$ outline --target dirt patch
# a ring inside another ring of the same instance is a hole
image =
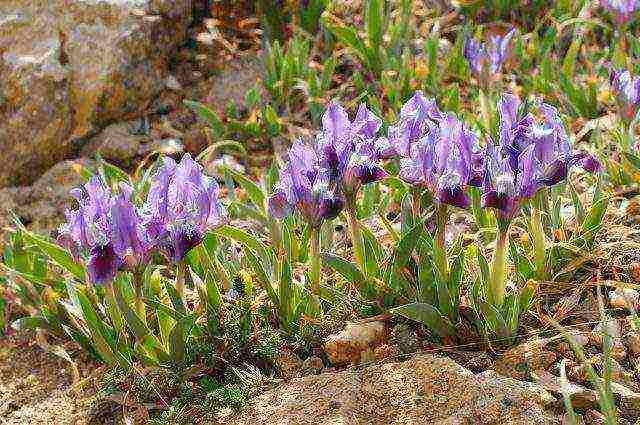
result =
[[[0,423],[4,424],[89,424],[89,402],[93,393],[93,386],[73,385],[73,374],[71,364],[57,356],[46,352],[35,343],[35,338],[12,336],[0,340]],[[82,355],[74,357],[80,376],[84,378],[94,376],[99,366]],[[86,379],[80,382],[88,383]]]

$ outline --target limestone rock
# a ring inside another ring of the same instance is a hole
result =
[[[128,122],[123,122],[110,125],[81,149],[81,156],[92,158],[98,154],[107,161],[126,168],[132,166],[137,156],[145,149],[144,146],[152,141],[150,137],[145,134],[140,121],[132,121]]]
[[[533,373],[534,377],[541,386],[561,398],[564,391],[568,394],[574,408],[583,409],[594,408],[597,404],[597,393],[594,391],[575,384],[570,382],[563,383],[560,378],[544,370],[538,370]]]
[[[609,299],[612,307],[616,308],[625,309],[634,312],[640,308],[640,293],[634,289],[628,288],[617,288],[609,293]]]
[[[294,379],[253,399],[243,411],[221,422],[228,425],[299,424],[455,424],[461,423],[478,424],[559,424],[560,420],[548,411],[548,403],[553,399],[539,386],[489,374],[475,375],[452,360],[431,355],[419,355],[405,362],[376,365],[357,370],[349,370]]]
[[[373,359],[373,350],[379,345],[383,343],[387,335],[385,324],[379,321],[374,322],[360,323],[349,323],[343,331],[337,334],[329,336],[325,343],[325,351],[330,360],[333,365],[340,365],[357,364],[366,359]]]
[[[0,4],[0,129],[0,146],[5,164],[0,174],[0,186],[29,184],[52,165],[76,152],[84,139],[109,123],[140,114],[165,85],[169,56],[185,39],[192,12],[191,0],[3,0]]]

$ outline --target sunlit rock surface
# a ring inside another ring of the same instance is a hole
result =
[[[170,56],[185,40],[192,13],[192,0],[2,0],[0,4],[0,132],[0,148],[4,165],[0,171],[0,186],[29,184],[50,166],[74,153],[84,143],[84,139],[114,121],[134,117],[143,111],[164,86]]]

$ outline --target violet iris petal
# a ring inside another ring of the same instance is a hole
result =
[[[491,35],[488,41],[483,43],[473,38],[467,38],[464,47],[464,55],[469,64],[471,71],[482,84],[486,84],[489,80],[499,73],[509,54],[509,47],[512,39],[516,33],[516,29],[513,28],[503,36],[495,34]]]
[[[131,187],[123,183],[121,186],[121,192],[114,200],[111,206],[111,239],[114,251],[119,258],[123,259],[126,264],[132,268],[136,267],[141,264],[148,258],[149,250],[149,245],[144,231],[142,227],[142,221],[134,205],[130,200],[133,191]]]
[[[219,189],[215,179],[205,175],[200,165],[193,160],[190,155],[186,153],[178,165],[171,158],[165,158],[163,164],[153,178],[145,206],[145,228],[153,246],[163,251],[175,262],[181,261],[189,250],[200,242],[205,232],[221,225],[226,221],[225,212],[218,198]]]
[[[446,116],[439,109],[434,99],[427,99],[421,91],[417,91],[412,98],[407,101],[401,109],[399,119],[397,123],[389,127],[388,136],[378,140],[377,145],[381,157],[388,158],[396,156],[409,157],[411,146],[431,131],[437,122]]]
[[[89,262],[87,266],[88,275],[91,282],[102,285],[111,281],[115,278],[118,269],[122,264],[122,259],[118,257],[112,245],[110,243],[105,245],[97,245],[91,249],[91,253]]]
[[[628,123],[632,121],[636,116],[640,107],[640,76],[633,77],[629,71],[624,69],[615,70],[611,73],[610,82],[616,97],[619,109],[619,114],[624,121]]]
[[[601,4],[614,18],[618,25],[623,26],[632,21],[637,13],[640,9],[640,1],[636,0],[601,0]]]

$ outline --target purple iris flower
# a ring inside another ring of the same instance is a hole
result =
[[[344,198],[336,191],[336,181],[333,171],[326,167],[321,166],[321,158],[313,148],[307,145],[301,140],[297,140],[288,151],[288,161],[280,176],[280,180],[277,185],[275,193],[270,197],[268,203],[269,211],[275,218],[282,218],[289,215],[298,210],[309,225],[317,228],[326,220],[331,220],[336,217],[344,207]]]
[[[483,156],[478,147],[478,137],[454,116],[450,114],[443,117],[438,123],[431,126],[430,131],[417,142],[410,145],[410,155],[401,158],[399,176],[408,183],[426,188],[432,191],[440,203],[467,209],[470,204],[470,199],[466,192],[467,186],[472,185],[478,186],[482,184]]]
[[[89,255],[87,267],[90,281],[97,284],[103,284],[113,280],[119,268],[126,267],[134,269],[145,262],[149,255],[149,245],[142,227],[142,220],[131,200],[132,190],[130,186],[121,183],[119,195],[113,194],[100,178],[94,177],[81,189],[76,189],[72,192],[78,203],[78,209],[66,211],[67,222],[60,227],[60,242],[69,248],[75,257],[79,259],[84,253]]]
[[[523,203],[531,198],[544,186],[543,181],[541,164],[536,156],[534,144],[529,146],[518,156],[517,168],[513,170],[510,155],[505,155],[491,143],[486,148],[485,170],[483,192],[481,202],[482,208],[494,208],[501,219],[510,220],[518,213]]]
[[[379,139],[376,143],[377,149],[381,157],[388,158],[397,156],[406,157],[410,156],[411,145],[415,143],[426,134],[429,133],[439,120],[443,119],[445,116],[439,109],[434,98],[427,99],[421,91],[416,91],[413,97],[404,104],[401,109],[398,123],[389,128],[387,137]]]
[[[200,165],[193,160],[190,155],[186,153],[178,164],[171,158],[165,156],[163,164],[153,178],[144,208],[145,214],[145,227],[154,247],[162,251],[174,262],[180,262],[189,250],[200,243],[206,231],[213,229],[222,225],[226,222],[225,212],[219,200],[219,188],[215,179],[204,174]]]
[[[619,113],[623,120],[628,123],[632,121],[636,117],[637,113],[640,108],[640,77],[633,77],[629,71],[624,69],[615,70],[611,73],[610,82],[616,97],[619,108]]]
[[[362,185],[381,180],[388,175],[379,162],[381,156],[376,144],[377,134],[382,124],[381,120],[364,105],[360,105],[354,121],[350,121],[344,108],[335,102],[331,102],[322,118],[323,127],[317,138],[317,147],[320,166],[329,173],[329,180],[336,183],[340,191],[349,196],[355,196]]]
[[[596,172],[600,170],[600,164],[594,156],[584,151],[576,151],[572,148],[569,136],[561,120],[556,108],[543,102],[538,109],[542,118],[538,121],[530,112],[524,111],[519,99],[515,96],[510,94],[504,94],[499,103],[500,119],[500,142],[503,154],[508,158],[511,169],[514,173],[518,173],[522,163],[522,154],[530,148],[541,170],[540,183],[548,186],[552,186],[566,179],[572,166],[578,165],[590,172]]]
[[[636,0],[601,0],[601,4],[614,18],[618,25],[623,26],[627,24],[633,20],[634,16],[640,9],[640,1]]]
[[[471,70],[481,84],[485,84],[489,82],[493,76],[499,73],[508,56],[510,43],[517,30],[513,28],[503,36],[496,34],[492,34],[487,42],[483,43],[473,38],[467,38],[464,47],[464,55],[468,62]]]

